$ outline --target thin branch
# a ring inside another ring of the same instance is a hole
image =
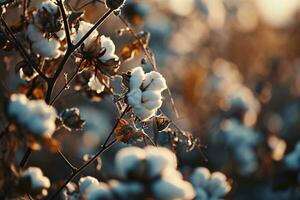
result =
[[[76,49],[81,46],[82,43],[89,37],[91,33],[99,27],[110,15],[114,10],[113,9],[109,9],[94,25],[80,40],[76,45],[75,43],[75,49]]]
[[[73,172],[77,170],[78,170],[77,167],[74,166],[67,158],[61,151],[62,150],[58,150],[58,152],[61,157],[71,169],[72,171]]]
[[[79,168],[78,169],[78,170],[73,171],[73,173],[71,175],[59,189],[48,199],[50,200],[55,199],[68,183],[73,180],[73,178],[77,176],[80,173],[88,166],[97,159],[97,157],[101,155],[103,152],[107,150],[115,144],[115,143],[119,141],[116,139],[110,142],[109,141],[111,137],[114,133],[120,121],[129,110],[130,108],[131,107],[127,106],[122,113],[118,119],[115,123],[115,124],[108,136],[103,144],[101,149],[88,161]]]
[[[2,15],[0,18],[1,22],[4,26],[5,29],[13,41],[11,42],[15,43],[15,44],[17,48],[21,54],[27,61],[35,70],[39,75],[39,76],[47,82],[49,81],[49,79],[39,68],[39,67],[34,61],[28,54],[21,43],[19,42],[15,36],[6,22],[3,17]]]
[[[59,189],[48,199],[51,200],[52,200],[56,198],[59,194],[67,185],[70,182],[80,173],[93,162],[97,159],[97,157],[101,156],[102,154],[103,153],[114,145],[119,140],[115,139],[109,143],[105,146],[104,146],[88,161],[79,168],[72,173],[71,175]]]
[[[66,14],[66,11],[64,5],[61,0],[57,0],[58,5],[60,9],[60,13],[61,12],[64,25],[65,32],[68,48],[70,47],[68,46],[73,46],[70,35],[70,30],[69,25],[68,18]]]
[[[20,163],[20,167],[23,168],[24,168],[31,153],[32,153],[32,149],[28,147]]]
[[[60,90],[50,103],[49,105],[53,105],[55,102],[63,92],[66,88],[74,79],[77,75],[79,71],[81,64],[81,63],[77,66],[76,70],[71,77],[67,82]]]
[[[83,42],[89,37],[91,33],[101,25],[109,16],[113,11],[112,9],[109,9],[94,25],[80,40],[77,44],[69,46],[68,47],[65,55],[57,68],[57,70],[54,75],[50,80],[48,86],[46,97],[45,99],[46,103],[49,103],[51,98],[51,95],[53,91],[53,89],[59,76],[62,71],[64,66],[68,60],[71,54],[79,47],[80,47]]]

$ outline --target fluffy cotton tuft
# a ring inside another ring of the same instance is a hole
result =
[[[59,41],[55,39],[50,39],[44,38],[43,34],[35,25],[31,24],[29,24],[27,28],[27,35],[29,39],[32,43],[32,47],[33,51],[46,59],[49,59],[58,58],[63,52],[59,49],[61,45]]]
[[[192,184],[197,192],[197,196],[196,199],[217,199],[221,198],[227,194],[231,189],[231,185],[227,182],[227,178],[223,173],[219,172],[210,173],[209,169],[202,167],[200,167],[195,169],[190,178]]]
[[[45,176],[43,176],[43,173],[40,168],[36,167],[29,167],[29,168],[25,170],[22,176],[24,178],[29,178],[30,180],[31,186],[31,190],[35,191],[44,190],[43,194],[47,193],[46,192],[45,188],[46,189],[50,187],[50,180]]]
[[[82,21],[79,22],[79,27],[74,38],[74,41],[73,41],[75,44],[79,42],[82,38],[94,25],[88,22]],[[94,30],[86,39],[84,42],[85,49],[89,48],[90,45],[95,45],[95,40],[97,39],[98,35],[98,31],[96,30]]]
[[[58,7],[53,1],[47,0],[45,1],[44,1],[39,5],[38,9],[41,11],[43,11],[45,9],[51,14],[56,14],[58,11]]]
[[[141,162],[143,160],[146,158],[146,153],[143,149],[136,147],[127,147],[129,148],[124,148],[119,151],[116,156],[115,161],[118,171],[121,176],[125,177],[131,172],[135,169],[137,168],[137,167]]]
[[[168,149],[166,148],[149,146],[145,148],[146,154],[146,159],[148,164],[149,170],[149,175],[152,177],[154,177],[158,175],[166,168],[171,166],[172,168],[176,169],[177,165],[177,159],[174,153]]]
[[[90,89],[97,92],[98,94],[104,91],[105,87],[99,80],[95,75],[91,75],[93,76],[89,79],[88,85]]]
[[[191,183],[187,182],[182,179],[182,175],[176,170],[172,168],[166,168],[164,171],[167,175],[162,174],[162,178],[154,183],[151,188],[153,193],[153,195],[156,199],[165,200],[193,199],[195,196],[195,191]]]
[[[104,48],[105,48],[105,52],[102,56],[101,55],[98,59],[102,61],[102,62],[106,62],[110,60],[117,60],[119,59],[117,55],[115,55],[115,45],[111,39],[110,38],[103,35],[100,38],[101,43],[101,47]]]
[[[34,134],[38,136],[45,137],[50,137],[54,132],[56,128],[55,122],[56,118],[56,112],[54,108],[48,105],[42,100],[30,100],[23,94],[15,94],[11,95],[7,110],[9,115],[16,118],[17,122],[21,124],[21,125],[25,127]]]
[[[132,70],[130,79],[129,84],[129,91],[127,94],[127,100],[128,104],[132,106],[135,114],[138,117],[143,121],[147,120],[154,116],[157,110],[161,107],[162,103],[162,99],[161,92],[167,88],[166,82],[164,78],[160,73],[153,71],[145,74],[141,67],[137,67]]]

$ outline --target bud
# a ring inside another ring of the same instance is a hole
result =
[[[80,130],[82,129],[84,124],[85,124],[85,120],[81,119],[80,112],[78,108],[67,108],[61,113],[60,114],[60,118],[65,128],[67,128],[69,131],[74,130]]]
[[[111,9],[114,10],[116,10],[123,6],[125,2],[125,0],[106,0],[106,6]]]

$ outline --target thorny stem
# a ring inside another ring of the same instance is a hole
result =
[[[109,142],[109,140],[113,134],[118,125],[120,121],[128,111],[130,108],[131,107],[127,106],[122,113],[118,119],[115,123],[115,124],[108,136],[103,144],[101,149],[88,161],[79,168],[72,171],[74,172],[71,175],[59,189],[48,199],[51,200],[57,197],[59,194],[69,182],[73,180],[74,176],[75,177],[88,166],[97,159],[98,155],[99,156],[105,151],[114,145],[118,140],[116,139],[112,140],[114,141]]]
[[[27,61],[35,70],[39,75],[39,76],[47,82],[48,82],[49,78],[39,69],[39,67],[28,54],[25,49],[24,49],[22,45],[17,39],[4,19],[2,15],[0,18],[1,22],[4,26],[5,29],[13,41],[11,42],[15,43],[16,46],[19,51],[22,55]]]

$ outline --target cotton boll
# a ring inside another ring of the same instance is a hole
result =
[[[54,39],[49,39],[49,40],[44,38],[44,39],[38,41],[33,43],[32,47],[33,51],[41,56],[47,58],[45,59],[57,58],[63,53],[59,50],[60,46],[60,42]]]
[[[86,197],[86,200],[100,200],[98,199],[108,200],[113,199],[113,197],[109,188],[105,183],[98,183],[100,184],[94,185],[94,184],[87,188],[87,189],[84,196]]]
[[[26,177],[30,178],[31,184],[31,189],[34,190],[40,190],[45,188],[49,188],[50,186],[50,182],[48,178],[44,176],[43,177],[43,173],[40,168],[36,167],[29,167],[29,168],[25,170],[22,176],[23,177],[27,178]]]
[[[207,181],[210,177],[210,172],[207,168],[203,167],[199,167],[195,169],[192,174],[190,178],[190,179],[192,183],[195,187],[203,187],[205,186]]]
[[[79,27],[73,41],[75,44],[79,42],[82,38],[94,25],[88,22],[82,21],[79,22]],[[98,35],[98,31],[96,30],[94,30],[86,39],[84,42],[84,44],[88,49],[88,46],[93,45]]]
[[[171,167],[175,169],[176,169],[177,165],[177,159],[174,153],[168,149],[166,148],[161,147],[157,147],[147,146],[145,149],[146,153],[146,157],[148,166],[149,172],[150,177],[154,177],[159,175],[166,167]]]
[[[89,79],[88,85],[90,89],[96,91],[98,94],[104,91],[105,87],[99,80],[95,75],[91,75],[93,76]]]
[[[135,114],[140,120],[145,121],[149,119],[154,116],[158,108],[160,108],[162,104],[162,98],[161,93],[166,87],[165,79],[157,72],[152,72],[145,74],[141,67],[137,67],[132,70],[130,79],[129,84],[129,91],[127,94],[127,98],[128,104],[132,106]]]
[[[105,61],[107,61],[113,59],[115,60],[119,58],[115,55],[115,45],[112,40],[108,37],[106,37],[102,35],[100,38],[101,43],[101,47],[104,48],[105,48],[105,52],[104,55],[103,55],[98,59]]]
[[[151,72],[145,74],[145,78],[143,82],[143,88],[147,88],[147,90],[154,91],[162,92],[163,90],[167,89],[167,86],[166,81],[163,76],[159,73],[155,71],[151,71]]]
[[[166,179],[162,179],[157,181],[153,184],[151,188],[154,196],[156,199],[163,200],[172,200],[189,199],[193,199],[195,196],[195,192],[191,184],[181,179],[170,179],[172,180]]]
[[[149,120],[151,118],[155,115],[156,111],[157,110],[148,110],[144,107],[137,107],[133,109],[135,114],[137,115],[135,116],[138,116],[140,120],[145,121]]]
[[[134,107],[141,107],[142,101],[141,103],[142,99],[142,91],[139,89],[134,89],[130,91],[127,95],[127,99],[128,103]]]
[[[207,192],[202,188],[196,188],[196,196],[195,200],[211,200],[211,198],[209,198]]]
[[[129,196],[130,198],[131,199],[141,199],[140,197],[143,195],[144,191],[144,186],[141,184],[137,182],[124,182],[124,183],[114,180],[113,180],[109,182],[111,189],[115,196],[117,196],[117,199],[122,200],[127,200]]]
[[[59,39],[60,41],[64,40],[66,36],[65,31],[66,30],[61,30],[55,33],[55,34]]]
[[[24,94],[15,94],[11,95],[9,104],[7,109],[10,116],[15,117],[18,122],[19,123],[27,128],[34,134],[38,136],[45,137],[50,137],[54,132],[56,128],[55,122],[56,118],[56,111],[52,106],[48,106],[43,100],[28,100]]]
[[[142,68],[143,67],[138,67],[134,68],[131,72],[130,83],[129,81],[130,90],[135,89],[139,89],[142,84],[144,79],[145,79],[145,74]]]
[[[79,188],[81,193],[85,193],[88,188],[93,185],[98,185],[99,183],[99,182],[96,178],[89,176],[84,177],[80,178],[79,183],[78,181],[79,185]]]
[[[34,25],[33,24],[29,24],[27,28],[27,36],[29,39],[29,40],[33,42],[37,42],[46,39],[43,36],[42,32]]]
[[[143,160],[146,158],[146,153],[143,149],[136,147],[130,147],[122,149],[117,153],[115,160],[115,162],[118,171],[121,176],[125,177],[131,172],[135,169],[137,168],[137,167],[141,162]]]
[[[58,11],[58,6],[53,2],[49,0],[45,0],[47,1],[44,1],[40,4],[38,9],[42,11],[45,9],[51,14],[56,14]]]
[[[226,178],[226,176],[222,173],[218,172],[214,172],[213,174],[212,172],[210,179],[207,184],[207,189],[212,196],[217,197],[221,197],[225,195],[230,189],[227,185]]]

